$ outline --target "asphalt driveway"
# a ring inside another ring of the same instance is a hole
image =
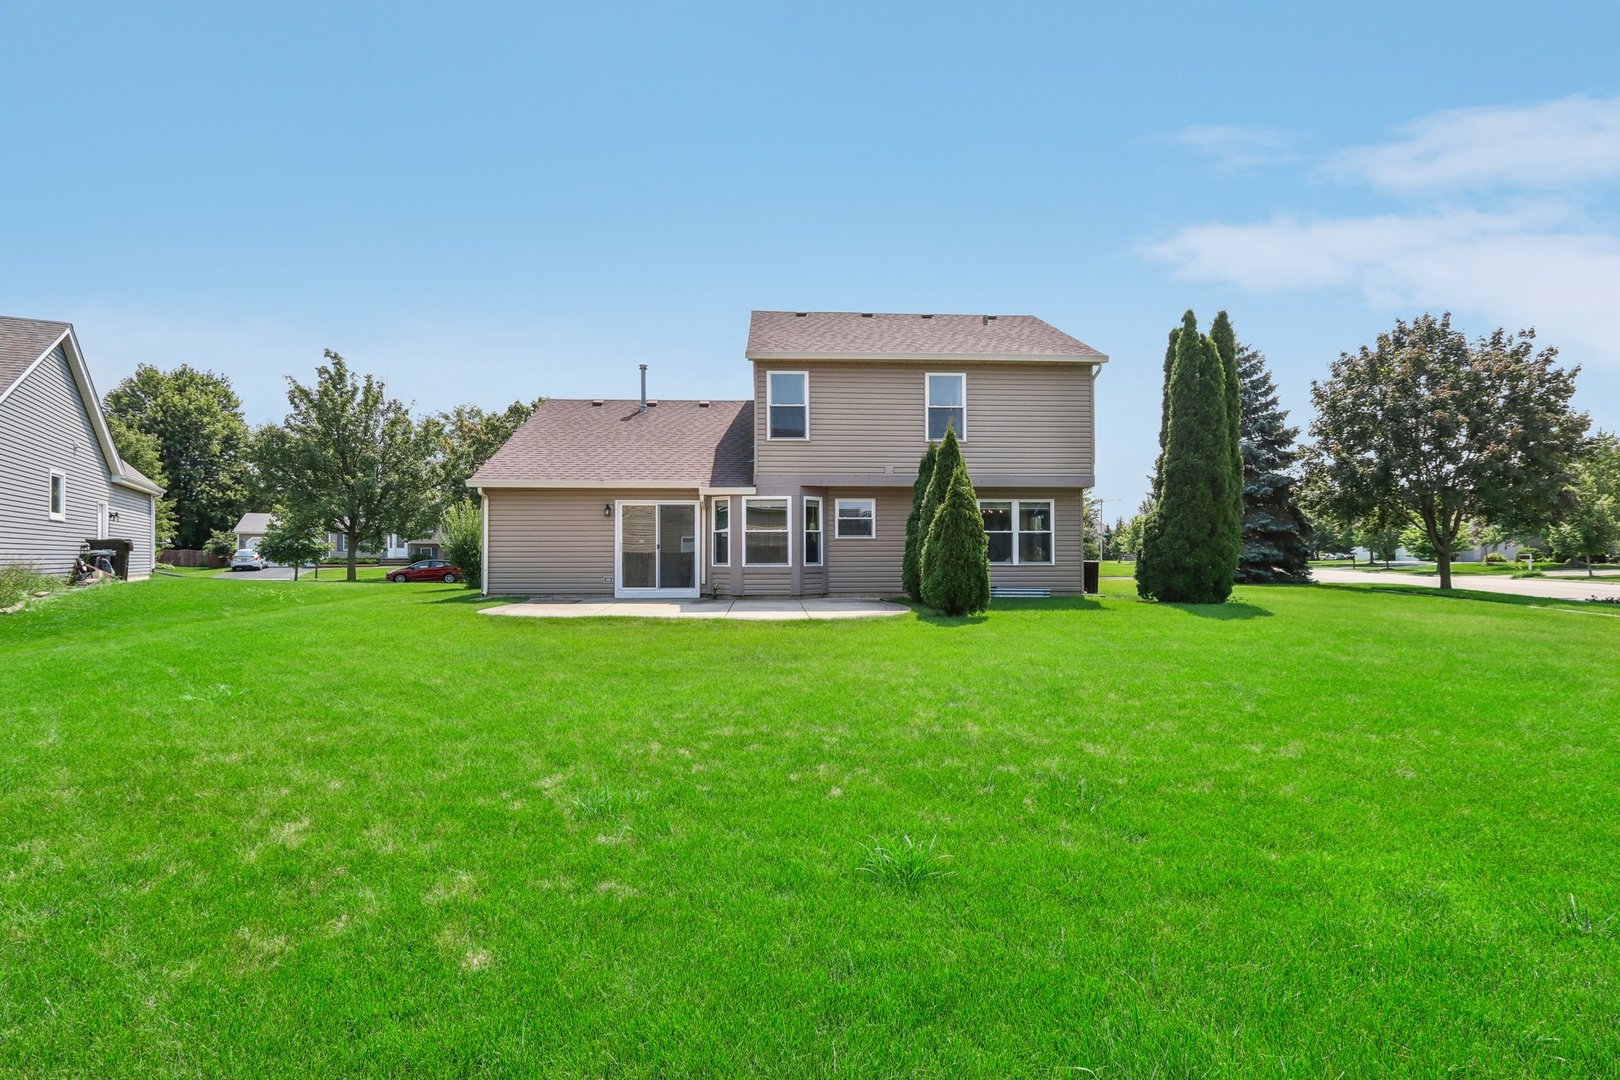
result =
[[[215,578],[252,581],[294,581],[294,572],[292,567],[268,567],[262,570],[246,570],[238,571],[224,570],[214,575]]]

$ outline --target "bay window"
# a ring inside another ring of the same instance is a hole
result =
[[[789,530],[789,500],[785,498],[744,498],[744,564],[756,566],[786,566],[790,564],[791,550]]]
[[[729,518],[730,497],[723,497],[714,499],[712,539],[713,565],[718,566],[730,566],[729,554],[730,522]]]
[[[821,497],[805,496],[804,501],[804,566],[822,566],[822,501]]]

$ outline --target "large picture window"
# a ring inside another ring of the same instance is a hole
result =
[[[870,539],[875,537],[875,499],[837,499],[835,506],[836,519],[835,526],[835,536],[839,539],[859,538]]]
[[[767,394],[768,438],[774,440],[808,440],[808,372],[767,372]]]
[[[979,505],[988,541],[988,559],[993,564],[1016,565],[1050,565],[1055,562],[1054,547],[1053,502],[1049,500],[981,500]]]
[[[744,564],[755,566],[787,566],[792,561],[789,528],[789,500],[785,498],[744,498]]]
[[[822,512],[823,501],[820,497],[806,496],[804,500],[804,566],[821,566],[823,561],[822,554],[822,543],[823,535]]]
[[[716,498],[713,504],[713,538],[712,542],[713,564],[718,567],[730,565],[729,545],[730,535],[730,497]]]
[[[925,376],[926,389],[927,437],[931,440],[942,440],[948,427],[954,428],[958,441],[967,438],[965,392],[965,374],[942,374],[930,373]]]

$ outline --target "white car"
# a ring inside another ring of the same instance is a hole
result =
[[[257,551],[250,549],[242,549],[235,552],[231,558],[229,567],[230,571],[249,570],[263,570],[266,564]]]

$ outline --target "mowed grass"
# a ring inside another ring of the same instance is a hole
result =
[[[0,1072],[79,1075],[560,1074],[621,1075],[1613,1075],[1620,1051],[1620,698],[1614,663],[1620,620],[1610,613],[1363,587],[1239,588],[1236,603],[1205,609],[1143,605],[1117,580],[1102,601],[1007,602],[985,619],[775,623],[493,619],[459,586],[157,580],[63,596],[0,624]]]

